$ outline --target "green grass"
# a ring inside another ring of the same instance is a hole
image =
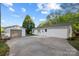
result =
[[[0,56],[4,56],[7,55],[8,51],[9,53],[9,49],[8,45],[3,42],[0,42]]]
[[[76,37],[74,38],[68,39],[68,42],[75,48],[79,51],[79,36],[78,38]]]

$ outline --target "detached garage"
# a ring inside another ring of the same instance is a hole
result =
[[[10,36],[13,37],[22,37],[22,30],[12,29],[10,31]]]
[[[72,36],[72,30],[71,25],[67,24],[59,24],[51,27],[43,28],[34,28],[33,30],[33,34],[35,34],[41,36],[50,37],[63,38],[67,38]]]
[[[5,35],[12,38],[16,37],[20,37],[25,36],[25,28],[20,27],[22,26],[15,25],[13,26],[5,27]]]

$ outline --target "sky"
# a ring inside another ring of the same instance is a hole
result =
[[[61,4],[55,3],[2,3],[1,6],[1,26],[5,27],[10,26],[17,25],[22,26],[22,24],[24,20],[26,15],[32,16],[31,17],[34,22],[36,27],[40,24],[41,21],[45,21],[48,14],[50,14],[50,13],[55,11],[58,10],[62,11],[63,9],[61,6]]]
[[[47,15],[51,13],[51,10],[60,9],[62,8],[59,6],[59,4],[54,3],[56,4],[49,4],[45,3],[47,4],[43,3],[44,4],[40,3],[13,3],[15,4],[11,3],[3,3],[5,4],[1,4],[1,26],[7,27],[6,26],[18,25],[22,26],[22,24],[26,15],[30,15],[34,22],[36,26],[38,26],[40,22],[46,20]]]

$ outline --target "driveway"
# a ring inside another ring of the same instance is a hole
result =
[[[67,41],[66,39],[54,38],[49,37],[51,38],[48,37],[41,37],[35,36],[31,36],[29,37],[15,38],[8,41],[7,42],[7,43],[10,47],[10,51],[9,55],[12,56],[74,56],[72,55],[76,56],[74,55],[79,55],[77,50],[70,45]]]

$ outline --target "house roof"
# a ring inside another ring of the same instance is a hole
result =
[[[2,27],[5,29],[15,27],[17,27],[24,28],[18,25],[12,25],[14,26]]]
[[[68,23],[63,23],[65,24],[56,24],[52,26],[48,27],[40,28],[41,27],[35,28],[33,29],[43,29],[48,28],[46,29],[53,28],[66,28],[70,26],[72,24]]]

